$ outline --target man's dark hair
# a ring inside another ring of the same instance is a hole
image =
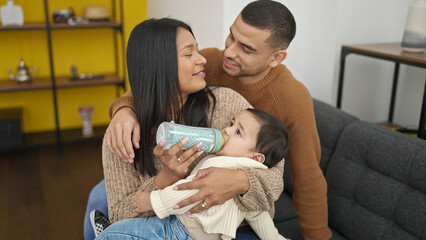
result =
[[[287,7],[282,4],[278,2],[267,0],[259,0],[250,3],[242,10],[241,15],[243,22],[254,27],[259,29],[271,31],[271,35],[266,42],[270,44],[274,48],[287,48],[295,35],[296,29],[296,25],[295,20],[292,14]]]
[[[288,135],[288,131],[286,126],[278,119],[276,117],[265,111],[257,109],[248,108],[247,111],[253,114],[256,119],[261,126],[259,131],[257,140],[256,145],[256,150],[265,155],[265,160],[263,164],[270,168],[274,166],[284,158],[287,154],[289,148]]]

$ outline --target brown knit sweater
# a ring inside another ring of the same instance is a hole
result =
[[[320,150],[320,144],[315,122],[312,99],[309,92],[301,82],[297,81],[288,69],[283,65],[279,65],[271,70],[262,80],[253,84],[243,84],[237,78],[228,76],[222,69],[223,51],[215,48],[203,49],[200,53],[208,60],[205,66],[206,80],[209,84],[219,84],[231,88],[242,95],[256,108],[270,112],[286,124],[289,131],[290,146],[288,156],[292,174],[292,181],[294,188],[293,197],[300,225],[305,239],[331,239],[331,232],[328,227],[327,192],[327,187],[325,179],[319,165],[321,155]],[[110,105],[110,117],[121,107],[133,105],[132,97],[130,91]]]
[[[129,164],[120,160],[110,152],[104,140],[103,149],[103,156],[102,156],[108,204],[109,217],[112,222],[130,218],[139,217],[153,216],[154,212],[152,211],[141,214],[134,213],[132,201],[136,192],[140,189],[144,191],[159,190],[154,181],[154,177],[142,176],[134,169],[133,164]],[[250,185],[249,191],[242,196],[238,196],[234,197],[234,201],[241,210],[246,211],[265,211],[273,209],[274,203],[278,198],[282,192],[283,186],[283,172],[284,162],[283,160],[274,167],[269,169],[262,169],[242,168],[248,177]],[[228,88],[221,87],[212,90],[217,100],[216,107],[213,113],[211,127],[221,129],[228,125],[232,118],[239,112],[251,106],[241,95]],[[159,158],[155,158],[154,160],[158,170],[162,170],[162,165]],[[190,172],[202,157],[200,157],[191,165]]]

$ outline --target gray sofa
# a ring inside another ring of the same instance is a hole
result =
[[[322,153],[320,164],[328,185],[328,201],[329,225],[333,233],[332,239],[426,239],[426,141],[392,131],[382,127],[362,121],[327,104],[314,100],[314,108]],[[276,203],[276,213],[274,221],[281,234],[293,240],[303,239],[297,219],[297,215],[291,197],[293,190],[289,161],[286,161],[284,178],[285,184],[285,190]]]

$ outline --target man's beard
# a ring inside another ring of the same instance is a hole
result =
[[[238,67],[240,70],[237,72],[233,72],[228,69],[224,66],[223,67],[224,72],[229,76],[232,77],[246,77],[255,76],[261,73],[266,68],[258,68],[253,71],[251,71],[241,70],[241,65],[239,64],[238,63]]]

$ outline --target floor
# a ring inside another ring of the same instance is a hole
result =
[[[63,150],[63,158],[59,157],[56,147],[43,147],[30,150],[7,152],[0,152],[0,239],[41,239],[45,240],[54,239],[83,239],[83,221],[87,199],[91,188],[99,182],[103,177],[101,157],[101,140],[89,142],[66,144]]]

